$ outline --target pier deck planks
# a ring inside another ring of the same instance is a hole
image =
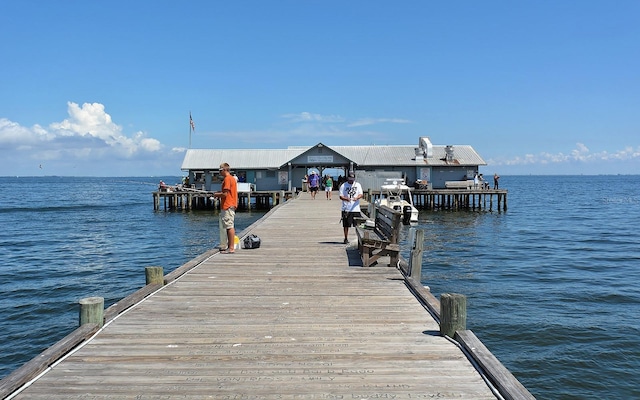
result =
[[[326,201],[320,192],[314,201],[304,192],[301,198],[285,203],[251,229],[263,240],[260,249],[239,249],[236,254],[216,254],[111,322],[89,342],[17,395],[16,399],[317,399],[492,399],[496,398],[458,347],[439,335],[439,326],[410,293],[398,270],[381,264],[367,269],[351,264],[343,241],[338,200]],[[355,242],[355,232],[351,228],[350,239]]]

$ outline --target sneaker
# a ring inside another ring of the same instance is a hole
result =
[[[348,244],[349,243],[348,239],[345,238],[343,242],[344,244]]]

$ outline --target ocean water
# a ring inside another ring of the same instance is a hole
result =
[[[443,293],[462,293],[468,297],[468,326],[516,377],[539,399],[640,399],[640,176],[502,176],[500,186],[509,190],[507,211],[421,212],[418,228],[426,231],[422,279],[437,297]],[[4,195],[0,199],[0,355],[0,378],[5,376],[75,329],[78,323],[78,300],[90,296],[103,296],[107,306],[144,286],[144,266],[163,265],[167,273],[219,243],[217,217],[215,211],[154,212],[151,193],[160,179],[175,184],[179,177],[122,178],[0,177]],[[265,212],[252,211],[237,214],[237,227],[239,231],[261,217]]]
[[[218,214],[215,210],[182,212],[154,211],[152,194],[161,178],[168,184],[179,183],[180,177],[130,178],[9,177],[0,177],[3,195],[0,199],[0,336],[0,378],[4,377],[71,332],[78,326],[79,299],[92,296],[105,297],[105,308],[145,286],[145,266],[163,266],[165,274],[219,244]],[[264,215],[265,210],[247,212],[237,212],[235,229],[239,232]]]
[[[537,399],[640,399],[640,176],[503,176],[500,186],[509,190],[507,212],[423,212],[417,228],[425,231],[422,280],[438,298],[441,293],[460,293],[467,296],[467,325]]]

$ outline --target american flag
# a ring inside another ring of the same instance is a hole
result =
[[[195,131],[195,125],[191,115],[191,112],[190,115],[190,124],[192,131]]]

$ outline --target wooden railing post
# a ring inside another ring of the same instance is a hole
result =
[[[409,276],[410,276],[419,282],[421,278],[422,260],[424,244],[424,230],[417,230],[414,228],[410,228],[410,236],[411,250],[409,262]]]
[[[145,268],[145,276],[147,285],[152,284],[159,284],[163,285],[164,283],[163,266],[150,266]]]
[[[440,298],[441,307],[440,322],[440,333],[450,337],[454,337],[456,331],[461,330],[466,330],[466,298],[463,294],[447,293],[443,293]]]
[[[79,301],[80,306],[79,319],[79,325],[81,326],[85,324],[92,323],[102,327],[104,323],[104,298],[100,297],[87,297],[89,298],[84,298]]]

